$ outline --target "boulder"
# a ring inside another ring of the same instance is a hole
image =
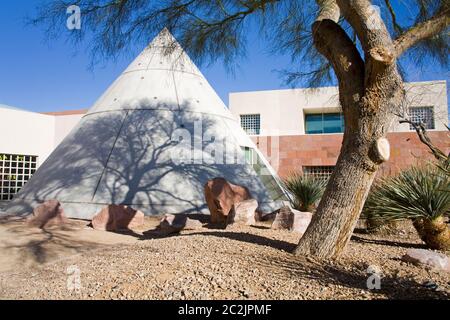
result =
[[[283,206],[283,207],[276,211],[276,214],[274,220],[272,224],[272,229],[277,230],[289,230],[292,228],[293,224],[293,219],[294,217],[290,207],[286,206]]]
[[[255,213],[255,220],[256,222],[260,222],[264,220],[262,220],[263,214],[263,212],[259,210],[256,210]]]
[[[450,272],[450,261],[449,257],[442,253],[436,252],[430,250],[420,249],[409,249],[406,253],[402,258],[403,261],[411,263],[417,265],[428,267],[432,269]]]
[[[251,196],[249,191],[247,187],[242,186],[233,184],[228,182],[228,183],[231,187],[234,193],[234,202],[240,202],[246,200],[251,199]]]
[[[298,232],[302,234],[304,234],[311,221],[312,217],[312,213],[308,212],[303,212],[296,210],[292,209],[294,216],[293,220],[293,224],[291,228],[291,231]]]
[[[275,218],[278,211],[278,210],[275,211],[270,213],[266,213],[259,211],[258,210],[255,214],[255,220],[259,222],[270,221],[272,221],[273,222]]]
[[[312,213],[308,212],[303,212],[293,209],[288,206],[281,207],[276,213],[275,218],[272,224],[272,229],[279,230],[286,230],[303,233],[305,232],[312,218]]]
[[[97,230],[110,231],[116,231],[132,229],[143,225],[144,221],[144,213],[141,212],[125,205],[108,205],[95,215],[92,220],[92,224],[93,228]]]
[[[33,211],[32,217],[27,221],[30,226],[41,228],[55,226],[60,226],[66,223],[67,221],[66,217],[64,216],[64,212],[62,207],[59,201],[55,200],[49,200],[36,207]]]
[[[250,193],[246,187],[236,185],[229,183],[225,178],[214,178],[206,183],[204,187],[205,198],[211,215],[211,223],[217,224],[219,223],[224,224],[227,222],[227,218],[234,205],[235,204],[251,198]]]
[[[173,215],[175,214],[166,214],[162,219],[159,224],[158,229],[163,232],[168,234],[181,232],[179,231],[184,230],[193,230],[197,229],[202,228],[202,224],[200,221],[191,219],[185,215],[181,214]]]
[[[256,209],[258,208],[258,204],[257,200],[253,199],[248,199],[250,200],[246,200],[239,202],[235,203],[227,218],[227,225],[237,224],[250,225],[255,224],[256,220],[255,219]]]

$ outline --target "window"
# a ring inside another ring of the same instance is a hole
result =
[[[305,126],[306,130],[305,130],[307,134],[312,134],[335,133],[344,133],[344,119],[343,114],[339,113],[322,113],[318,114],[305,114]]]
[[[253,165],[257,163],[257,158],[256,153],[252,148],[248,147],[241,147],[244,152],[244,155],[246,163]]]
[[[413,123],[418,124],[422,123],[425,127],[425,129],[435,129],[434,116],[433,107],[413,107],[409,108],[409,113],[410,119]],[[414,128],[412,124],[410,124],[410,130],[414,130]]]
[[[16,193],[20,190],[36,171],[37,167],[37,156],[22,155],[0,154],[0,201],[4,201],[11,200]]]
[[[264,186],[265,186],[272,200],[278,200],[287,201],[288,199],[280,186],[280,182],[276,180],[267,167],[264,162],[259,155],[255,150],[249,147],[241,147],[244,152],[246,163],[251,165]]]
[[[249,114],[245,115],[240,115],[240,119],[241,127],[250,135],[259,135],[260,133],[260,114]]]
[[[304,176],[312,177],[318,179],[328,180],[330,177],[334,169],[334,166],[304,166],[303,168],[303,172]]]

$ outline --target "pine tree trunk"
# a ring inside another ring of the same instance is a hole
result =
[[[389,144],[384,137],[394,118],[387,110],[394,110],[401,105],[402,97],[402,83],[396,73],[387,83],[391,93],[389,100],[369,98],[370,104],[383,105],[386,109],[378,108],[378,113],[368,114],[359,114],[357,129],[350,127],[346,129],[340,154],[323,196],[309,226],[295,251],[296,255],[310,255],[321,258],[336,258],[341,255],[350,239],[380,164],[389,159]],[[374,106],[367,106],[365,101],[358,106],[361,111]],[[380,92],[375,93],[381,96],[384,89],[380,88]]]
[[[374,30],[369,23],[371,16],[371,3],[366,0],[319,0],[320,11],[318,20],[312,26],[315,47],[332,64],[339,83],[339,97],[345,120],[345,130],[342,148],[336,166],[310,225],[301,239],[295,253],[299,255],[310,255],[321,258],[338,258],[349,241],[379,166],[389,158],[389,144],[385,137],[392,123],[394,116],[401,108],[404,97],[403,82],[397,69],[392,40],[382,20],[378,17],[378,25]],[[362,43],[364,54],[364,61],[351,39],[338,23],[341,12],[354,29]]]
[[[356,146],[354,139],[349,139],[342,148],[340,157],[328,184],[325,192],[310,225],[300,241],[295,253],[299,255],[311,255],[322,258],[337,257],[344,249],[349,240],[355,226],[376,173],[376,166],[371,165],[364,153],[365,146]]]

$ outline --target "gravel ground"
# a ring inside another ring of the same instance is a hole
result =
[[[402,262],[399,258],[410,248],[423,246],[411,226],[394,235],[370,235],[356,232],[343,257],[338,261],[317,261],[295,257],[290,253],[300,238],[300,234],[283,231],[274,231],[264,224],[227,230],[204,228],[165,237],[152,230],[157,224],[156,218],[147,218],[145,228],[126,234],[119,234],[96,231],[86,227],[86,222],[74,222],[70,229],[62,230],[34,231],[33,237],[37,237],[36,233],[42,233],[42,238],[27,242],[22,239],[29,237],[29,230],[19,223],[7,223],[0,226],[0,236],[12,238],[5,230],[14,233],[23,240],[14,247],[14,255],[9,254],[11,246],[0,247],[0,255],[20,258],[8,258],[8,269],[0,273],[0,299],[425,299],[450,299],[450,274],[428,270]],[[366,282],[369,276],[366,271],[369,266],[376,266],[382,273],[380,290],[368,290]],[[76,277],[79,269],[79,283]],[[52,250],[59,254],[50,254]]]

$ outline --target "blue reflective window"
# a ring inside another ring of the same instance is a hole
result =
[[[338,113],[323,113],[319,114],[305,114],[305,128],[306,134],[312,134],[335,133],[344,133],[344,118],[342,114]]]

